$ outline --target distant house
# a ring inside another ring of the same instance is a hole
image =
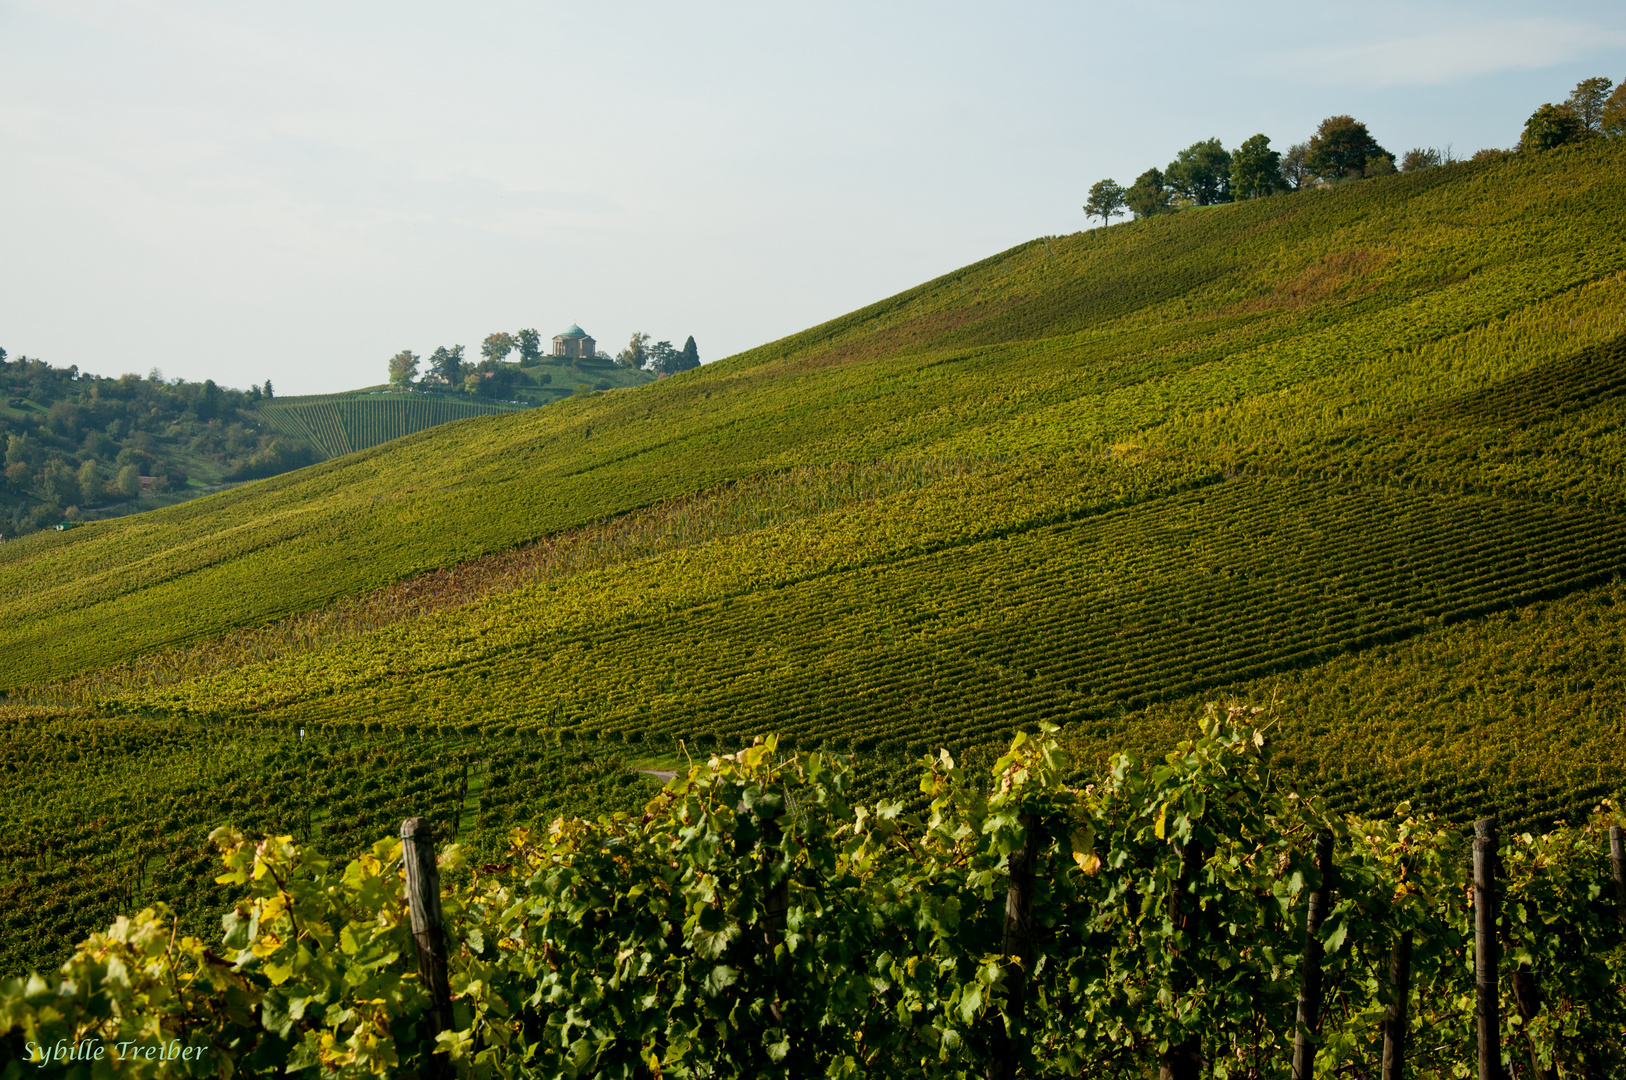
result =
[[[552,342],[553,348],[552,355],[558,357],[591,358],[595,356],[595,340],[578,326],[574,324],[553,337]]]

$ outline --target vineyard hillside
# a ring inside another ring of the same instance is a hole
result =
[[[809,330],[661,381],[435,427],[172,508],[0,546],[0,719],[15,746],[48,729],[66,762],[119,739],[171,739],[181,759],[229,737],[275,741],[275,776],[297,731],[323,732],[345,763],[356,739],[395,747],[432,736],[489,742],[493,791],[512,787],[542,752],[643,757],[730,746],[772,730],[788,745],[842,749],[880,786],[902,758],[944,745],[976,755],[1039,720],[1058,724],[1083,768],[1112,751],[1171,746],[1205,701],[1237,698],[1264,708],[1281,769],[1343,810],[1384,813],[1401,800],[1458,819],[1493,809],[1515,824],[1575,818],[1622,786],[1626,731],[1626,143],[1604,140],[1541,154],[1505,156],[1036,239]],[[60,845],[93,869],[114,859],[78,795],[73,813],[0,822],[30,836],[3,863],[8,900],[55,912],[40,932],[66,934],[83,880],[32,853]],[[203,823],[166,818],[158,777],[131,771],[130,817],[156,858],[195,859]],[[256,827],[299,822],[354,791],[252,784]],[[515,813],[463,789],[425,801],[510,825]],[[36,780],[37,806],[77,781],[66,765]]]
[[[456,396],[416,392],[365,391],[342,394],[279,398],[262,404],[258,410],[267,428],[315,447],[321,459],[337,457],[452,421],[510,411],[522,407],[516,404],[482,400],[463,395]]]

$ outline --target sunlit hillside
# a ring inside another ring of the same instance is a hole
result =
[[[1496,806],[1519,820],[1562,817],[1618,789],[1626,750],[1622,572],[1626,567],[1626,151],[1614,141],[1238,203],[1033,241],[797,335],[660,382],[452,424],[177,507],[0,546],[0,683],[12,693],[12,736],[71,714],[107,724],[201,723],[262,732],[423,730],[614,747],[631,756],[779,731],[791,745],[839,747],[879,761],[940,746],[973,747],[1043,719],[1061,724],[1088,760],[1115,749],[1166,745],[1201,702],[1234,694],[1275,710],[1273,730],[1298,778],[1341,805],[1380,808],[1405,798],[1458,817]],[[42,834],[78,826],[42,816],[25,824]]]

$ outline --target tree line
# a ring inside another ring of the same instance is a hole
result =
[[[1565,102],[1558,104],[1544,103],[1527,119],[1519,144],[1510,152],[1551,150],[1563,145],[1601,138],[1626,138],[1626,83],[1614,88],[1611,95],[1612,80],[1601,76],[1580,81]]]
[[[1345,183],[1401,172],[1412,172],[1456,162],[1450,148],[1414,147],[1398,158],[1376,141],[1365,124],[1346,114],[1325,118],[1307,141],[1293,144],[1284,152],[1274,149],[1263,132],[1247,139],[1233,151],[1226,151],[1218,137],[1200,141],[1180,151],[1166,167],[1146,169],[1127,189],[1108,177],[1093,185],[1083,209],[1088,217],[1099,217],[1104,225],[1128,212],[1136,219],[1190,208],[1263,197],[1310,187]],[[1518,144],[1511,150],[1486,149],[1473,155],[1473,160],[1524,152],[1539,152],[1590,139],[1626,137],[1626,83],[1616,89],[1609,78],[1595,77],[1580,81],[1564,103],[1541,105],[1527,121]]]
[[[465,361],[464,345],[437,346],[427,359],[427,371],[419,378],[421,357],[406,348],[390,358],[388,364],[390,384],[398,389],[435,388],[466,392],[492,398],[507,399],[521,378],[518,367],[539,362],[542,356],[541,335],[535,328],[528,328],[512,333],[499,331],[488,335],[482,344],[482,360],[474,363]],[[504,362],[516,351],[521,355],[518,366]]]
[[[464,345],[437,346],[426,360],[408,349],[396,353],[388,362],[390,384],[399,389],[441,389],[465,392],[496,399],[508,399],[525,376],[521,370],[544,362],[541,334],[533,327],[511,333],[500,331],[487,335],[481,346],[481,361],[466,361]],[[613,357],[600,349],[594,358],[620,367],[668,375],[700,366],[697,348],[692,334],[680,350],[666,340],[650,344],[650,334],[634,331],[627,347]],[[545,372],[532,377],[543,384],[551,383],[551,374]],[[420,364],[427,368],[420,378]],[[517,352],[517,362],[508,361]]]
[[[649,334],[636,330],[631,336],[628,346],[615,356],[617,364],[639,370],[651,371],[659,375],[670,375],[699,367],[701,363],[694,338],[690,334],[681,350],[673,347],[670,341],[660,341],[651,346]]]

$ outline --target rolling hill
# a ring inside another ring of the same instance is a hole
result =
[[[447,422],[546,403],[575,391],[527,390],[526,402],[493,400],[466,394],[369,391],[287,398],[268,397],[257,386],[247,393],[206,382],[165,381],[161,373],[104,378],[24,357],[8,362],[0,349],[0,442],[5,448],[5,474],[0,479],[0,538],[13,538],[67,521],[104,520],[172,505],[247,480],[272,476]],[[652,374],[618,369],[607,376],[623,383],[654,380]],[[515,378],[535,382],[548,372],[514,367]],[[590,378],[580,368],[554,363],[566,379]]]
[[[22,356],[9,362],[0,348],[0,444],[5,450],[4,475],[0,477],[0,539],[13,538],[67,521],[104,520],[172,505],[248,480],[276,475],[459,419],[554,403],[574,395],[653,383],[658,376],[601,358],[540,357],[532,363],[504,365],[503,391],[511,401],[464,393],[443,393],[421,385],[409,393],[385,386],[333,394],[270,398],[258,386],[245,393],[206,382],[165,381],[161,372],[107,379]]]
[[[385,739],[435,733],[642,754],[778,731],[792,744],[838,746],[875,763],[940,745],[975,748],[1042,719],[1062,724],[1085,760],[1170,743],[1204,701],[1233,695],[1275,709],[1275,735],[1297,780],[1339,806],[1379,810],[1404,798],[1457,818],[1496,808],[1515,821],[1563,819],[1620,790],[1626,742],[1622,572],[1626,570],[1626,147],[1619,140],[1458,165],[1038,239],[812,329],[662,382],[446,425],[162,511],[0,546],[0,714],[16,747],[43,724],[92,723],[106,742],[124,725]],[[18,825],[41,837],[85,827],[44,813]],[[307,813],[266,786],[261,818]],[[165,833],[193,838],[209,815],[202,809]]]
[[[454,420],[512,411],[531,405],[551,404],[577,394],[641,385],[656,381],[655,373],[627,368],[605,359],[545,356],[527,365],[512,364],[514,400],[500,400],[460,393],[452,394],[421,390],[402,392],[385,387],[334,394],[276,398],[259,403],[256,411],[266,428],[314,448],[317,461],[342,456]]]

